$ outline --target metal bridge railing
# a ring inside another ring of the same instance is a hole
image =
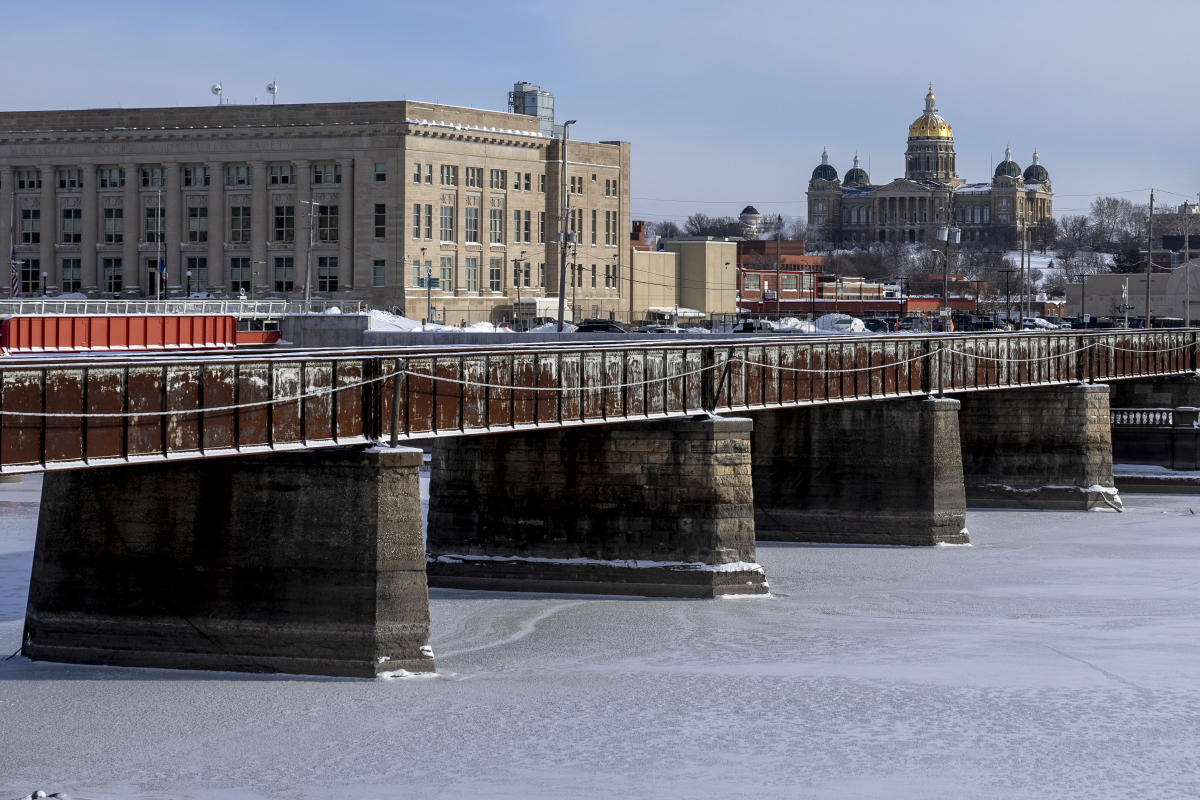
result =
[[[133,315],[231,315],[240,319],[272,319],[292,314],[323,313],[335,307],[346,313],[358,313],[366,310],[366,303],[355,300],[334,300],[314,299],[309,302],[281,300],[213,300],[203,299],[139,300],[89,300],[42,298],[0,300],[0,316],[28,315],[37,316],[55,315],[98,316]]]

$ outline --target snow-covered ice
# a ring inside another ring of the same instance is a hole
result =
[[[432,640],[439,676],[376,681],[76,666],[0,660],[0,800],[59,790],[75,800],[345,798],[797,797],[802,798],[1179,798],[1200,796],[1200,497],[1125,494],[1125,514],[974,510],[967,515],[973,547],[907,548],[759,544],[758,558],[771,582],[772,596],[757,603],[434,590],[431,594]],[[0,648],[5,656],[19,647],[34,537],[39,477],[0,486]]]

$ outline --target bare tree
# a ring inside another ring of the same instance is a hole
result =
[[[676,238],[684,234],[679,225],[673,221],[666,220],[658,222],[653,225],[653,233],[661,238]]]

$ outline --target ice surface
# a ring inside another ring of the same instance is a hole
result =
[[[631,599],[432,590],[432,641],[440,674],[435,678],[375,681],[91,667],[0,660],[0,800],[56,790],[78,799],[426,798],[739,797],[818,798],[1175,798],[1200,796],[1200,575],[1200,497],[1125,493],[1126,514],[971,510],[967,516],[974,547],[920,548],[760,545],[757,556],[772,584],[772,597],[759,602]],[[35,527],[38,477],[0,486],[0,648],[5,656],[19,647]]]

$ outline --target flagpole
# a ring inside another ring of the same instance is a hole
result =
[[[10,265],[11,275],[10,298],[15,300],[19,295],[19,283],[18,266],[15,254],[15,189],[10,192]],[[43,285],[43,292],[46,290]]]
[[[157,278],[157,282],[156,301],[162,302],[162,286],[165,270],[165,265],[163,261],[162,248],[162,219],[161,186],[157,190],[156,236],[157,244],[157,262],[156,266]]]

